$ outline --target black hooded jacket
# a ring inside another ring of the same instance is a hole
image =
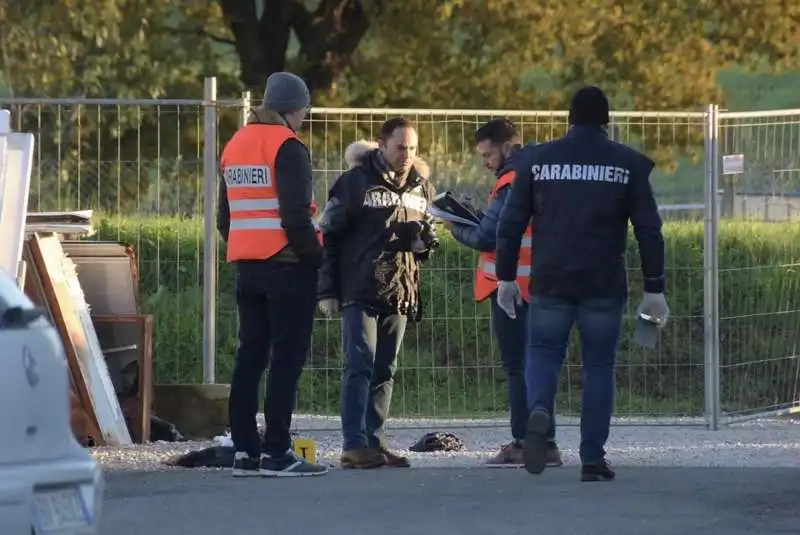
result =
[[[520,243],[526,227],[533,221],[531,295],[546,295],[572,299],[625,298],[629,294],[625,262],[629,221],[633,227],[639,245],[645,292],[660,293],[664,291],[664,244],[661,219],[649,180],[655,162],[634,149],[610,140],[605,130],[598,126],[581,125],[572,127],[565,137],[535,146],[528,146],[513,155],[516,175],[497,225],[496,268],[498,280],[511,281],[516,279]]]
[[[422,226],[419,222],[428,221],[427,208],[436,191],[425,178],[413,166],[401,188],[397,185],[393,175],[376,149],[362,155],[360,163],[340,176],[329,191],[329,196],[320,223],[324,239],[323,264],[319,275],[318,299],[335,298],[344,306],[358,304],[385,313],[400,313],[417,320],[422,316],[419,296],[420,262],[427,258],[430,252],[413,253],[410,246]]]

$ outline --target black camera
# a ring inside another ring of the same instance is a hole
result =
[[[420,226],[420,230],[418,236],[427,250],[433,250],[439,247],[440,242],[433,227],[430,222],[424,220],[418,222]]]
[[[425,250],[430,251],[437,248],[440,243],[432,226],[428,221],[412,221],[408,222],[397,223],[392,226],[391,230],[395,238],[388,247],[389,250],[410,251],[414,249],[416,242],[421,241]]]

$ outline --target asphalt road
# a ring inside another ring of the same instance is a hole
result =
[[[610,483],[579,483],[575,467],[563,467],[535,477],[516,469],[424,469],[361,471],[336,471],[319,478],[233,480],[227,472],[192,471],[136,473],[108,472],[102,535],[232,535],[257,534],[346,535],[378,533],[385,535],[492,535],[496,534],[557,535],[678,535],[771,535],[800,533],[800,508],[797,504],[797,492],[800,488],[800,468],[724,468],[618,467],[618,480]]]

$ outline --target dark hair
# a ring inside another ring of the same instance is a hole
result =
[[[604,92],[599,88],[595,86],[586,86],[576,91],[571,101],[568,120],[571,125],[593,125],[598,126],[607,125],[610,121],[610,107],[608,99]]]
[[[414,123],[405,117],[396,117],[387,120],[381,125],[379,133],[379,139],[384,142],[392,136],[397,129],[404,128],[410,128],[416,130]]]
[[[501,118],[491,120],[480,127],[475,131],[475,142],[480,143],[487,140],[494,144],[500,144],[511,141],[517,135],[517,131],[515,125],[511,121]]]

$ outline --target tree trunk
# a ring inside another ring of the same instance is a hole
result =
[[[360,0],[321,0],[313,12],[305,8],[301,0],[265,0],[264,14],[256,14],[256,3],[252,0],[220,0],[223,12],[235,40],[235,46],[240,62],[240,81],[258,96],[263,90],[268,76],[272,73],[286,69],[290,33],[293,28],[299,40],[302,69],[297,73],[304,78],[312,95],[315,91],[329,89],[347,66],[368,28],[368,17]]]
[[[256,12],[255,2],[251,0],[221,0],[222,9],[235,40],[235,46],[240,62],[240,81],[258,96],[263,91],[267,77],[273,72],[285,70],[286,56],[291,28],[290,21],[292,4],[291,0],[267,0],[264,12],[260,18]]]
[[[347,66],[351,58],[367,31],[369,24],[367,15],[360,0],[323,0],[312,14],[296,2],[292,19],[292,23],[301,46],[301,53],[304,63],[302,74],[312,93],[318,89],[329,89]]]

